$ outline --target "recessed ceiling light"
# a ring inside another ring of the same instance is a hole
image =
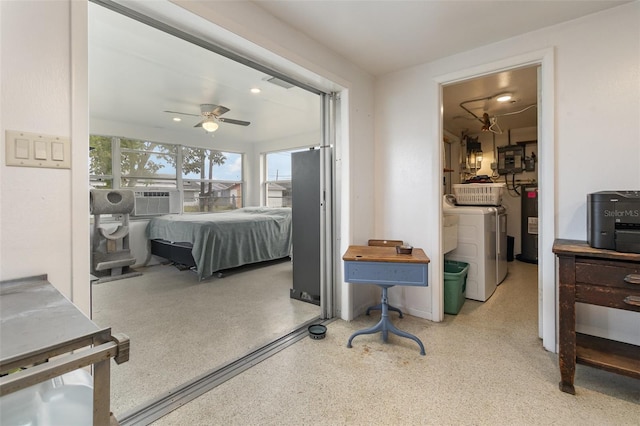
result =
[[[501,102],[507,102],[511,100],[512,100],[512,94],[510,93],[505,93],[497,96],[496,101]]]
[[[182,119],[178,117],[173,117],[173,121],[178,122],[180,122]]]
[[[251,93],[257,94],[261,92],[261,89],[260,89],[256,87],[250,89]]]

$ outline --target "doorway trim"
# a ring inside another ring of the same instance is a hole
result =
[[[552,247],[555,236],[555,120],[554,101],[555,97],[554,64],[555,51],[552,47],[453,72],[434,78],[433,84],[437,85],[437,105],[435,109],[439,114],[439,125],[437,131],[439,171],[443,169],[443,151],[442,142],[444,135],[442,120],[442,86],[512,69],[540,65],[540,78],[538,90],[538,118],[539,183],[540,189],[539,207],[538,284],[539,334],[545,349],[552,352],[557,352],[556,336],[557,332],[557,291],[554,256],[552,252]],[[432,310],[435,319],[440,321],[444,318],[442,297],[443,291],[443,281],[435,282],[432,300]],[[438,185],[438,189],[433,191],[443,197],[441,181],[434,181],[432,185]],[[442,244],[442,218],[440,218],[440,225],[437,231]]]

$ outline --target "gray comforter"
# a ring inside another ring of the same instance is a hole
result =
[[[179,214],[167,215],[151,219],[146,229],[146,234],[149,239],[160,239],[172,242],[190,243],[193,247],[191,252],[196,264],[199,278],[208,277],[217,271],[258,262],[282,258],[290,255],[292,240],[291,208],[248,207],[223,213]]]

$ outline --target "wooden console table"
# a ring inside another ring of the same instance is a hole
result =
[[[345,281],[356,284],[376,284],[382,289],[381,302],[381,319],[375,326],[353,333],[348,342],[347,347],[351,348],[351,342],[356,336],[364,334],[382,333],[383,342],[387,342],[389,332],[415,341],[420,346],[420,355],[425,355],[425,350],[421,341],[415,336],[396,328],[388,318],[388,312],[390,308],[388,304],[387,292],[388,288],[398,285],[411,286],[427,286],[427,266],[430,261],[422,249],[413,248],[412,254],[398,254],[395,247],[375,246],[350,246],[343,257]]]
[[[574,382],[576,362],[581,364],[640,379],[640,346],[624,343],[575,332],[575,303],[578,302],[632,311],[640,312],[640,254],[626,253],[593,248],[583,241],[557,239],[554,243],[553,250],[559,261],[559,363],[561,376],[560,389],[565,392],[575,394]]]

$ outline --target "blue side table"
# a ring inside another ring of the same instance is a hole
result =
[[[375,326],[358,331],[351,335],[348,341],[347,347],[352,348],[351,342],[356,336],[364,334],[382,333],[383,342],[387,342],[389,332],[404,337],[414,340],[419,346],[421,355],[425,355],[425,350],[423,344],[416,336],[400,330],[391,323],[388,316],[389,308],[387,294],[389,288],[396,285],[413,286],[427,286],[427,268],[430,261],[422,249],[414,248],[411,254],[397,254],[395,247],[365,246],[350,246],[343,256],[344,265],[345,281],[354,284],[372,284],[377,285],[382,289],[381,304],[381,319]]]

